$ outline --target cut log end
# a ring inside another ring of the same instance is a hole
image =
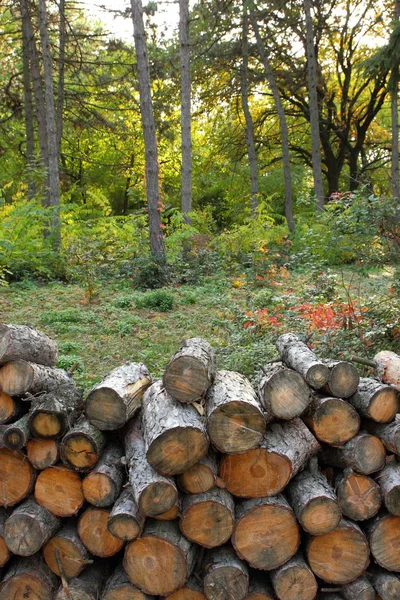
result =
[[[317,389],[321,389],[329,381],[330,371],[328,367],[321,363],[319,363],[311,366],[308,370],[306,376],[306,380],[313,388]]]
[[[126,406],[121,397],[111,388],[102,387],[90,393],[86,401],[85,411],[91,423],[101,430],[113,430],[122,427],[126,422]]]
[[[58,441],[51,439],[47,440],[43,439],[31,439],[27,442],[26,449],[28,458],[32,465],[35,469],[42,470],[54,465],[58,461],[59,453]]]
[[[337,446],[344,444],[355,436],[358,432],[360,428],[360,418],[355,408],[348,403],[338,398],[317,399],[303,418],[313,432],[317,439],[330,445]]]
[[[223,405],[213,411],[208,420],[208,431],[213,444],[221,451],[225,453],[240,453],[255,447],[260,443],[265,431],[265,422],[260,410],[250,404],[238,401],[234,401]]]
[[[377,422],[386,423],[392,421],[399,409],[398,391],[393,388],[385,387],[376,393],[370,401],[369,410],[369,414],[370,418]]]
[[[370,544],[371,552],[378,564],[389,571],[400,572],[400,517],[388,515],[377,521],[370,535]]]
[[[168,600],[205,600],[205,596],[201,591],[195,590],[185,587],[168,596]]]
[[[163,381],[164,386],[167,391],[172,397],[181,402],[186,402],[190,403],[195,401],[203,396],[210,384],[209,372],[207,367],[191,356],[181,356],[170,362],[164,374]]]
[[[16,413],[16,401],[8,394],[4,392],[0,391],[0,424],[5,424],[11,421]]]
[[[6,544],[3,538],[0,535],[0,568],[4,566],[7,563],[11,556],[11,553]]]
[[[156,470],[165,475],[171,476],[182,473],[198,462],[206,455],[209,444],[207,437],[201,430],[187,427],[176,427],[173,429],[167,430],[152,443],[148,449],[147,454],[147,460]]]
[[[43,556],[47,565],[53,573],[60,577],[64,577],[68,579],[78,576],[85,567],[90,561],[86,552],[82,552],[81,545],[70,539],[57,536],[49,540],[43,549]]]
[[[139,524],[132,519],[123,515],[118,515],[108,520],[108,529],[111,533],[114,536],[125,541],[130,541],[136,539],[139,535],[141,531]]]
[[[82,471],[89,470],[95,466],[99,458],[96,445],[85,435],[83,435],[77,432],[68,434],[68,439],[63,441],[61,448],[61,457],[64,462],[72,467]]]
[[[16,360],[5,364],[5,365],[0,368],[0,389],[11,396],[20,396],[30,389],[34,378],[34,372],[32,367],[29,363],[22,360]]]
[[[22,573],[11,578],[0,588],[0,600],[52,600],[53,596],[53,589],[38,575],[31,573]]]
[[[262,403],[268,412],[278,419],[290,419],[302,414],[310,402],[310,390],[300,374],[290,369],[282,368],[273,374],[268,380],[267,384],[261,386],[260,395]]]
[[[202,463],[198,463],[177,477],[177,480],[179,485],[186,493],[195,494],[207,492],[215,486],[216,478],[215,474],[208,465]]]
[[[82,484],[83,493],[86,501],[93,505],[101,507],[110,506],[115,500],[119,490],[116,489],[113,481],[105,473],[89,473],[85,478]]]
[[[168,512],[175,504],[177,500],[177,489],[168,482],[159,481],[147,487],[140,496],[139,505],[141,512],[147,516],[154,517]]]
[[[108,530],[107,526],[109,515],[109,511],[97,508],[88,508],[81,516],[78,523],[78,530],[79,536],[86,547],[95,556],[107,558],[112,556],[118,552],[124,545],[124,541],[116,537]]]
[[[35,475],[31,465],[24,454],[17,451],[10,450],[3,447],[0,451],[0,506],[8,507],[13,506],[18,503],[26,497],[32,489],[34,482]]]
[[[232,534],[234,525],[234,520],[233,515],[229,509],[221,503],[212,501],[207,501],[192,505],[188,510],[183,512],[180,522],[180,529],[187,539],[207,548],[212,548],[220,546],[229,540]]]
[[[169,511],[168,511],[162,514],[153,517],[154,519],[164,521],[169,521],[177,519],[179,515],[179,506],[177,502]]]
[[[35,485],[35,499],[38,503],[46,508],[54,515],[60,517],[68,517],[77,514],[84,502],[81,479],[77,473],[64,465],[61,465],[43,470],[38,476]]]
[[[316,598],[318,587],[316,580],[311,570],[310,570],[305,563],[289,565],[286,569],[279,570],[273,577],[273,584],[274,590],[279,600],[313,600]]]
[[[329,390],[332,395],[341,398],[348,398],[356,392],[359,382],[359,376],[357,368],[349,362],[343,361],[338,361],[331,369],[328,384]]]
[[[236,496],[244,498],[260,498],[277,494],[287,485],[291,475],[291,467],[290,462],[286,457],[282,456],[275,452],[270,452],[262,448],[257,448],[246,452],[242,454],[224,456],[221,461],[219,474],[229,492]]]
[[[338,478],[337,483],[337,489],[338,499],[343,512],[346,516],[355,521],[362,521],[367,520],[376,515],[381,505],[381,493],[378,485],[371,478],[366,475],[351,472]]]
[[[312,535],[319,535],[334,530],[339,524],[341,517],[341,511],[339,505],[335,500],[327,498],[315,498],[306,506],[301,515],[301,525],[306,531]]]
[[[56,414],[49,412],[39,412],[38,414],[34,414],[30,420],[29,425],[32,433],[46,439],[47,438],[54,439],[62,435],[65,429],[65,424]]]

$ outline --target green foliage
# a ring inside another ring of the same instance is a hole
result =
[[[69,324],[73,323],[78,324],[98,324],[98,318],[96,313],[80,308],[66,308],[68,309],[59,310],[43,311],[40,315],[40,321],[45,324],[52,325],[60,323],[65,324]]]
[[[125,309],[130,308],[133,302],[133,299],[132,295],[124,295],[117,297],[111,304],[117,308],[121,308]]]
[[[154,289],[165,286],[168,282],[168,272],[167,267],[164,263],[157,261],[151,256],[142,256],[135,259],[132,264],[133,269],[132,272],[132,278],[134,287],[141,290]]]
[[[148,308],[160,311],[161,312],[168,312],[174,308],[174,297],[172,293],[167,290],[160,290],[162,289],[148,292],[140,296],[135,299],[135,304],[137,308]]]
[[[71,354],[60,354],[56,367],[69,371],[68,370],[77,363],[77,365],[74,370],[78,372],[83,372],[83,361],[79,356]]]

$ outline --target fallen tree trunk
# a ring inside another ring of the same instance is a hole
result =
[[[146,366],[142,363],[127,363],[115,369],[90,391],[86,399],[85,412],[90,422],[100,430],[113,430],[121,428],[140,408],[144,392],[151,384],[151,376]]]
[[[321,389],[328,382],[330,374],[329,367],[319,360],[313,352],[294,334],[289,333],[280,336],[276,342],[276,346],[283,362],[293,369],[300,373],[310,386],[316,389]]]
[[[358,472],[367,475],[373,473],[382,469],[385,463],[385,449],[379,438],[364,432],[361,432],[344,445],[339,448],[325,448],[322,453],[323,459],[326,463],[343,469],[349,467]]]
[[[28,326],[0,324],[0,365],[11,361],[20,359],[52,367],[58,362],[58,351],[56,342],[47,335]]]
[[[22,360],[14,360],[7,363],[0,368],[0,387],[3,391],[12,396],[21,396],[28,393],[34,395],[39,393],[48,392],[64,385],[75,385],[66,371]]]
[[[209,343],[200,338],[192,338],[184,341],[182,346],[170,361],[165,370],[163,377],[163,384],[167,392],[175,399],[181,402],[187,403],[191,403],[203,397],[212,383],[215,375],[215,354]]]

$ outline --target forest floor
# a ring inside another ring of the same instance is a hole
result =
[[[140,292],[133,289],[130,280],[102,283],[90,303],[82,286],[57,282],[42,284],[26,281],[12,283],[0,291],[0,322],[30,325],[54,337],[60,348],[59,367],[68,368],[77,363],[74,379],[87,390],[113,368],[126,361],[140,361],[145,363],[155,378],[160,376],[168,361],[179,347],[185,337],[202,336],[216,348],[219,368],[238,370],[251,378],[263,362],[276,357],[274,341],[281,332],[296,331],[302,334],[314,333],[312,343],[321,356],[349,356],[353,351],[370,357],[384,347],[400,347],[399,292],[391,287],[393,271],[390,267],[357,273],[352,267],[339,271],[319,272],[308,275],[280,270],[262,282],[244,277],[207,277],[199,285],[170,287],[158,292]]]

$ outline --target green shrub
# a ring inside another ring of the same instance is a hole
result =
[[[130,295],[131,296],[125,296],[125,295],[117,298],[112,302],[112,306],[113,306],[117,308],[128,308],[132,305],[133,299],[134,298]]]
[[[151,256],[137,257],[133,262],[133,272],[132,276],[134,287],[141,290],[154,289],[164,287],[168,282],[168,268],[165,263],[157,261]]]
[[[71,367],[77,363],[76,372],[83,372],[83,364],[82,360],[79,356],[66,354],[64,355],[60,355],[56,366],[60,368],[68,371]]]
[[[79,309],[69,308],[67,309],[61,310],[43,311],[40,316],[41,322],[50,325],[61,323],[69,324],[72,323],[88,324],[93,323],[98,323],[99,319],[95,312]]]
[[[148,292],[137,298],[135,302],[137,308],[148,308],[165,312],[172,310],[174,306],[174,297],[169,291],[165,290],[157,290],[152,292]]]

